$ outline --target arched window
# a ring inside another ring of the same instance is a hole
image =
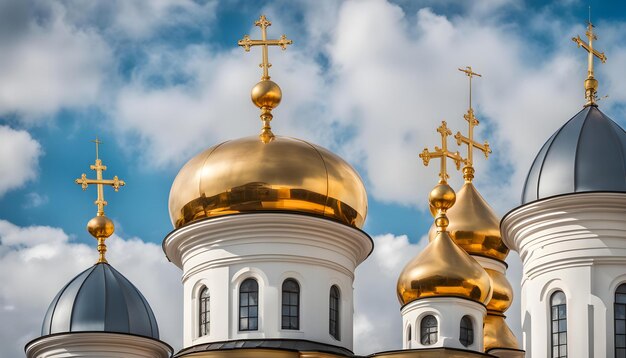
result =
[[[566,297],[562,291],[556,291],[551,296],[550,303],[551,301],[551,334],[552,358],[558,358],[567,357],[567,320]]]
[[[286,279],[282,285],[282,329],[295,330],[299,330],[299,308],[300,286],[294,279]]]
[[[209,291],[207,287],[203,287],[200,292],[199,299],[199,336],[203,336],[210,333],[210,298]]]
[[[338,287],[335,285],[333,285],[330,290],[329,317],[329,332],[331,336],[340,341],[340,324],[339,320],[340,314],[340,293]]]
[[[412,332],[411,325],[409,325],[407,329],[407,340],[409,343],[412,339]]]
[[[244,280],[240,287],[239,300],[239,331],[253,331],[258,329],[258,282],[254,279],[251,278]]]
[[[615,341],[615,358],[626,357],[626,284],[621,284],[617,289],[615,293],[614,314],[614,327],[615,331],[614,335]]]
[[[466,347],[474,343],[474,333],[472,321],[470,317],[466,315],[462,317],[460,324],[460,336],[459,338],[462,345]]]
[[[438,325],[437,320],[433,315],[428,315],[421,319],[420,330],[420,341],[422,345],[430,345],[436,343],[438,339]]]

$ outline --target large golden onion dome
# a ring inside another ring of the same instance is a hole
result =
[[[363,225],[367,212],[367,198],[364,184],[355,170],[346,162],[338,156],[323,148],[299,139],[277,136],[267,143],[262,142],[257,135],[225,142],[205,150],[185,164],[176,177],[170,191],[169,208],[172,223],[177,228],[199,219],[238,213],[272,211],[299,212],[329,218],[359,228]]]
[[[454,203],[454,191],[446,184],[440,184],[430,193],[430,205],[440,212],[435,221],[440,230],[423,251],[406,265],[399,277],[397,284],[397,293],[402,306],[420,298],[443,296],[453,296],[469,299],[486,305],[492,295],[491,280],[488,274],[479,263],[456,244],[445,230],[449,223],[445,213]]]
[[[502,240],[499,225],[499,219],[492,209],[476,189],[471,182],[466,182],[462,187],[457,194],[456,204],[446,212],[450,221],[448,231],[455,242],[468,253],[472,255],[484,256],[502,261],[508,256],[509,249]],[[430,230],[429,235],[431,240],[436,234],[436,227],[433,225]]]

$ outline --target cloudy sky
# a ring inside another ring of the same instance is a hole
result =
[[[518,204],[527,169],[542,144],[557,128],[581,109],[587,56],[570,39],[584,34],[589,4],[593,5],[593,18],[599,38],[597,46],[609,59],[597,69],[601,97],[600,108],[624,127],[626,121],[626,3],[567,0],[553,2],[505,0],[445,1],[212,1],[170,0],[46,1],[0,0],[0,323],[0,347],[0,357],[20,357],[25,343],[37,337],[45,310],[59,288],[96,260],[95,244],[83,227],[95,213],[95,189],[84,192],[72,182],[94,161],[93,138],[104,141],[100,153],[109,169],[105,176],[117,175],[129,184],[117,193],[106,189],[107,215],[116,222],[117,234],[109,240],[109,261],[141,289],[156,312],[163,339],[178,349],[181,343],[182,309],[180,271],[164,259],[159,243],[172,228],[167,209],[168,190],[181,165],[198,152],[224,140],[256,134],[260,128],[257,109],[250,103],[249,92],[260,76],[258,50],[247,54],[235,44],[245,34],[260,36],[252,23],[263,13],[274,23],[268,32],[272,38],[285,33],[295,42],[287,51],[271,50],[271,77],[282,86],[284,97],[272,123],[275,133],[307,139],[337,152],[357,168],[366,184],[371,205],[365,229],[375,239],[376,251],[357,271],[355,286],[355,352],[365,353],[401,347],[399,306],[395,294],[395,279],[405,263],[425,246],[424,237],[431,222],[425,197],[436,181],[436,168],[424,168],[417,156],[423,147],[438,144],[435,129],[444,118],[453,131],[466,129],[462,116],[467,109],[467,80],[456,68],[470,65],[484,76],[474,82],[474,106],[481,122],[476,137],[489,140],[494,151],[488,161],[476,158],[477,188],[501,216]],[[520,281],[520,259],[513,253],[509,258],[509,278],[517,289]],[[519,297],[508,313],[510,326],[519,333]],[[458,187],[461,175],[454,173],[452,182]]]

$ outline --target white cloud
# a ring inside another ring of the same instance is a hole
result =
[[[396,282],[404,266],[426,246],[428,240],[425,236],[416,244],[411,244],[405,235],[397,236],[387,234],[373,237],[375,249],[370,257],[358,267],[355,274],[354,293],[355,305],[354,328],[354,349],[356,354],[369,354],[386,350],[401,349],[402,327],[399,302],[396,293]]]
[[[0,50],[3,54],[0,59],[0,115],[16,115],[20,120],[31,123],[44,119],[65,107],[84,108],[97,102],[100,98],[103,82],[107,75],[107,67],[111,60],[111,51],[99,35],[93,31],[79,29],[64,21],[65,9],[57,3],[46,3],[38,9],[43,16],[39,18],[34,16],[24,19],[23,32],[16,36],[16,40],[6,40],[1,43]]]
[[[95,243],[91,246],[73,242],[62,229],[45,226],[20,227],[0,219],[0,321],[12,323],[0,326],[0,355],[15,357],[23,355],[23,347],[29,341],[40,336],[41,323],[48,306],[58,291],[75,276],[93,264],[97,258]],[[173,265],[167,262],[159,245],[145,242],[135,238],[124,240],[114,235],[107,241],[109,249],[107,256],[110,263],[136,285],[149,302],[154,311],[158,321],[162,340],[179,349],[182,341],[182,287],[180,281],[180,271]]]
[[[30,180],[34,179],[37,173],[39,158],[42,154],[41,146],[36,140],[32,138],[28,132],[21,130],[15,130],[7,126],[0,125],[0,198],[8,191],[22,186]]]

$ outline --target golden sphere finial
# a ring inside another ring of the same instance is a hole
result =
[[[96,216],[89,221],[87,225],[87,230],[93,237],[98,238],[108,238],[113,234],[114,230],[114,222],[105,216]]]
[[[112,220],[103,215],[98,215],[90,220],[87,225],[87,229],[92,236],[98,240],[98,244],[97,248],[99,253],[98,263],[107,263],[105,256],[107,249],[105,244],[105,240],[113,234],[114,230],[114,224]]]
[[[270,80],[262,80],[255,85],[252,90],[251,95],[252,102],[259,108],[263,109],[264,108],[273,109],[277,107],[280,103],[282,98],[282,92],[279,86],[274,82]]]
[[[444,211],[444,212],[453,206],[456,200],[456,195],[454,190],[446,183],[440,183],[433,188],[429,195],[429,203],[431,208],[437,212],[440,210]]]

